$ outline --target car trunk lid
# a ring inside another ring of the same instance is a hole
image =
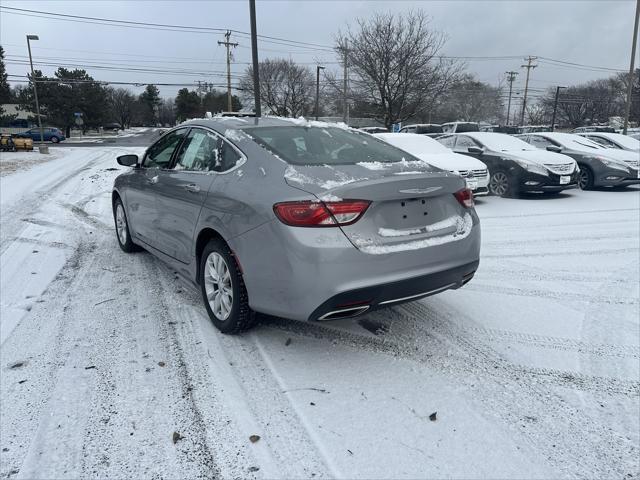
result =
[[[372,203],[362,217],[355,224],[340,227],[355,247],[368,253],[380,254],[420,248],[456,240],[468,235],[472,226],[472,220],[467,210],[456,200],[454,193],[466,187],[464,180],[457,175],[436,169],[426,163],[413,161],[384,164],[325,166],[290,166],[285,175],[287,183],[314,195],[322,201],[329,202],[345,199],[367,200]]]

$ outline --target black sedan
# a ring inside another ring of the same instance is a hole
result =
[[[640,183],[640,174],[638,153],[617,149],[605,148],[586,138],[572,134],[549,132],[542,132],[518,136],[523,140],[538,148],[554,152],[558,152],[571,157],[578,163],[580,170],[579,187],[586,190],[596,187],[625,187],[629,185]]]
[[[470,132],[461,134],[444,135],[436,140],[458,153],[476,157],[487,165],[490,173],[489,189],[492,194],[500,196],[511,196],[523,192],[545,192],[556,193],[569,188],[576,188],[579,177],[577,164],[571,157],[547,151],[541,151],[529,144],[517,138],[506,134],[486,132]]]

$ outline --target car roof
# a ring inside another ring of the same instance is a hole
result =
[[[465,135],[475,139],[481,142],[485,139],[497,138],[495,136],[512,136],[504,133],[494,132],[457,132],[449,135],[459,135],[457,136]]]
[[[225,117],[220,116],[208,118],[194,119],[184,122],[179,126],[203,126],[217,131],[223,133],[228,129],[237,129],[257,127],[290,126],[334,127],[343,128],[348,128],[343,124],[331,123],[307,120],[301,117],[297,119],[271,116],[261,117],[257,118],[253,117]]]

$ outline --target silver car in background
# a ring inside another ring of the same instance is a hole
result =
[[[299,320],[327,320],[356,316],[380,307],[397,304],[465,285],[473,276],[479,264],[480,228],[470,191],[461,177],[438,169],[366,133],[321,123],[271,118],[252,119],[216,118],[187,122],[167,132],[139,158],[135,155],[118,156],[118,164],[134,167],[115,179],[112,199],[118,243],[126,253],[142,246],[199,286],[210,319],[224,333],[234,333],[251,326],[257,312]]]

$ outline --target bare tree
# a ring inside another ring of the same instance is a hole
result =
[[[429,108],[437,96],[443,93],[461,69],[461,64],[438,57],[446,41],[444,34],[431,28],[429,18],[421,9],[405,14],[374,14],[370,19],[358,19],[355,31],[348,28],[346,32],[338,34],[336,51],[342,56],[346,47],[351,80],[351,97],[355,102],[371,106],[376,115],[384,118],[385,125],[389,127],[394,123],[404,121]],[[340,82],[334,82],[337,88]]]
[[[548,122],[551,123],[551,117],[548,106],[543,103],[545,102],[540,102],[536,103],[527,105],[526,109],[526,113],[528,120],[528,125],[542,125]]]
[[[259,63],[260,87],[260,97],[264,107],[276,116],[293,117],[310,114],[313,109],[315,79],[310,69],[285,59],[267,59]],[[252,103],[254,92],[252,67],[248,67],[240,82],[240,86],[248,103]]]
[[[583,84],[575,85],[561,91],[558,101],[558,117],[562,123],[568,124],[574,127],[595,123],[607,123],[610,118],[623,115],[624,109],[628,74],[623,73],[607,78],[594,80]],[[552,109],[555,99],[555,88],[550,88],[541,102],[549,109]],[[640,92],[640,70],[635,70],[633,82],[637,85],[636,92]],[[639,103],[636,95],[635,100],[635,111],[638,116]],[[632,112],[634,108],[634,104],[632,101]]]
[[[438,99],[432,119],[442,123],[453,121],[470,121],[474,122],[485,121],[493,123],[499,122],[502,112],[500,89],[478,80],[471,74],[466,74],[453,83],[449,89]]]
[[[119,124],[121,129],[127,128],[131,123],[133,110],[133,106],[136,100],[135,96],[128,90],[124,88],[109,88],[107,92],[108,103],[114,120]]]

